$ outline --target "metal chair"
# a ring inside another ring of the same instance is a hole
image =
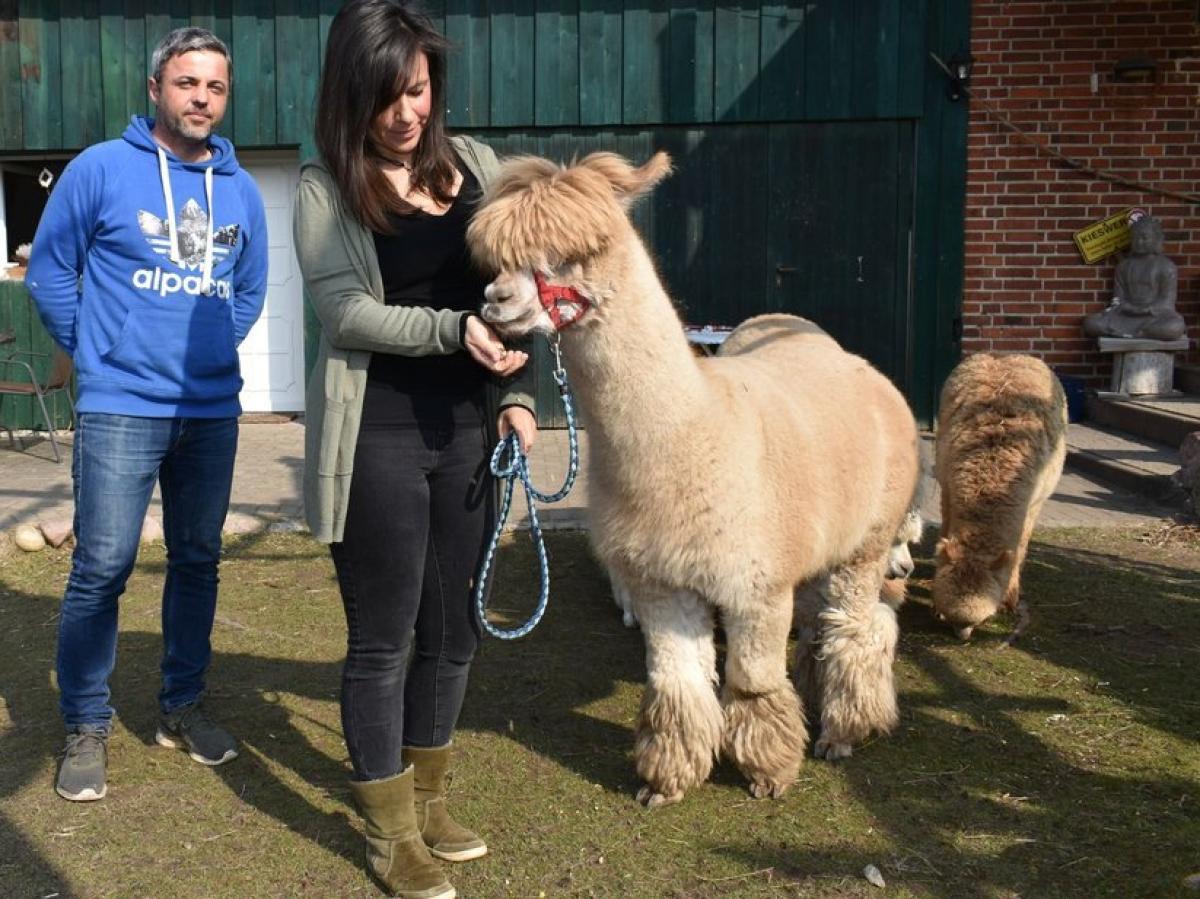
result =
[[[46,426],[56,462],[63,461],[53,423],[45,399],[60,391],[66,393],[68,400],[68,410],[74,427],[74,400],[71,389],[72,359],[62,349],[55,347],[46,379],[39,379],[35,371],[32,360],[39,358],[47,358],[47,354],[24,351],[12,351],[0,360],[0,375],[8,376],[12,370],[23,371],[28,380],[0,380],[0,401],[7,395],[26,396],[35,398]],[[8,432],[10,443],[24,449],[24,445],[9,426],[0,424]],[[29,362],[17,357],[25,357]]]

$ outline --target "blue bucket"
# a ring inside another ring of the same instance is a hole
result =
[[[1082,421],[1087,418],[1086,399],[1087,393],[1086,382],[1080,377],[1055,372],[1063,388],[1067,400],[1068,416],[1069,422],[1073,423]]]

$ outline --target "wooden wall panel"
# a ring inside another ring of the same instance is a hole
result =
[[[23,146],[29,149],[57,149],[62,147],[62,92],[58,5],[57,0],[21,0],[19,30],[22,96]]]
[[[852,32],[851,46],[853,55],[851,70],[855,73],[857,82],[850,96],[850,114],[860,118],[874,117],[881,110],[894,110],[897,105],[899,32],[901,12],[899,0],[873,0],[869,3],[861,0],[854,5],[856,14]]]
[[[896,77],[897,81],[896,107],[895,114],[899,117],[917,118],[922,115],[927,67],[929,63],[926,54],[926,23],[929,17],[928,0],[905,0],[900,18],[898,40]]]
[[[770,121],[795,121],[803,118],[805,109],[805,75],[804,32],[807,4],[764,4],[762,8],[759,67],[759,114],[762,119]]]
[[[495,127],[524,127],[534,123],[534,76],[533,55],[530,51],[535,41],[535,0],[496,0],[491,5],[491,21],[490,126]]]
[[[320,57],[317,0],[276,0],[275,41],[275,54],[279,72],[276,84],[276,143],[310,145],[315,115],[315,98],[317,79],[311,74],[319,70]]]
[[[535,124],[541,126],[563,126],[578,125],[580,118],[579,27],[579,13],[577,0],[542,0],[537,5],[535,20]]]
[[[146,102],[146,71],[144,49],[144,24],[141,18],[131,20],[126,18],[126,4],[121,0],[99,0],[99,57],[101,84],[101,99],[104,139],[120,137],[133,113],[142,111]],[[130,42],[130,32],[135,23],[139,28]]]
[[[104,139],[105,132],[101,54],[97,52],[101,45],[99,8],[97,0],[63,0],[60,4],[61,23],[60,29],[62,78],[65,91],[70,99],[65,105],[70,113],[63,116],[62,145],[67,147],[86,146]]]
[[[622,124],[656,124],[664,121],[668,104],[667,66],[671,4],[665,0],[644,0],[625,10],[623,28],[623,97]]]
[[[18,5],[17,0],[0,0],[0,149],[15,150],[23,147],[22,76]]]
[[[448,76],[446,105],[448,113],[448,124],[453,128],[483,127],[488,124],[490,112],[491,70],[491,31],[485,0],[445,0],[446,37],[453,43],[448,59]]]
[[[689,4],[677,6],[671,9],[667,49],[668,107],[666,121],[673,123],[696,123],[712,121],[714,116],[715,44],[714,24],[717,17],[712,0],[697,0]]]
[[[233,138],[238,147],[277,145],[275,7],[273,0],[238,0],[233,5],[231,51],[236,73],[246,73],[234,89],[237,99],[233,114]]]
[[[579,0],[579,120],[582,125],[604,125],[620,122],[622,113],[623,59],[622,41],[623,31],[622,0]]]
[[[714,96],[714,116],[717,121],[747,121],[757,119],[759,114],[759,57],[761,24],[758,3],[747,2],[738,4],[720,4],[715,11]]]

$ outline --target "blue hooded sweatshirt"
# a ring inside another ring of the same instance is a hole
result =
[[[267,287],[268,244],[263,203],[254,180],[239,168],[231,143],[215,135],[208,140],[212,158],[196,163],[184,162],[159,146],[151,135],[153,120],[135,116],[121,138],[87,148],[67,166],[51,195],[34,239],[26,281],[42,319],[52,337],[74,357],[78,386],[77,411],[152,417],[232,417],[240,413],[239,392],[242,386],[237,348],[261,313]]]

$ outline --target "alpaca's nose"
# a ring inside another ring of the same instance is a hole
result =
[[[898,546],[894,546],[889,556],[888,563],[887,578],[908,578],[916,567],[906,543]]]
[[[512,298],[513,295],[511,289],[506,287],[499,278],[486,286],[484,292],[484,296],[487,301],[493,303],[502,303]]]

